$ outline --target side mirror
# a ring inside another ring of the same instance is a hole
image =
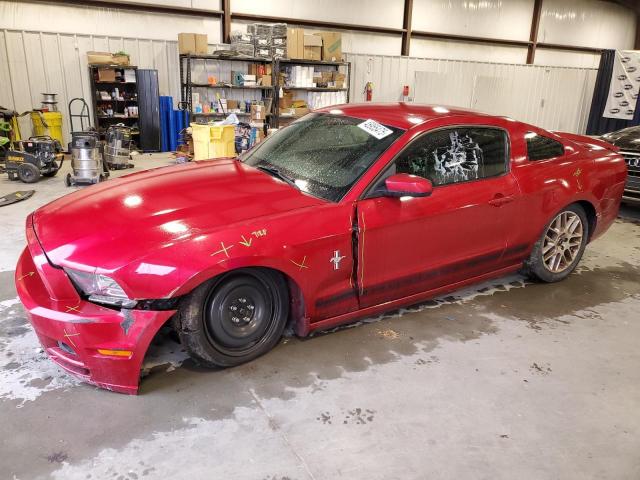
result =
[[[385,181],[386,191],[384,195],[394,197],[402,197],[406,196],[413,197],[425,197],[431,195],[433,188],[431,181],[422,177],[403,173],[390,176]]]

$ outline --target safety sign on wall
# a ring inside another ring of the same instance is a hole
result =
[[[619,50],[614,53],[616,53],[613,66],[609,92],[603,116],[606,117],[627,120],[632,120],[636,109],[637,101],[640,90],[640,51],[623,50]]]

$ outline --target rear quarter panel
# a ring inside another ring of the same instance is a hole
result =
[[[514,232],[515,242],[520,242],[533,244],[540,236],[544,228],[554,215],[568,205],[579,201],[586,202],[593,206],[596,216],[595,229],[590,235],[591,240],[605,232],[617,216],[626,176],[626,167],[621,156],[616,153],[597,144],[583,144],[572,140],[586,137],[555,135],[523,124],[520,131],[513,135],[512,142],[513,161],[512,171],[518,182],[523,197],[524,213],[520,223],[518,232]],[[551,137],[563,143],[565,147],[565,155],[550,159],[532,161],[528,159],[524,134],[530,130],[542,135]]]

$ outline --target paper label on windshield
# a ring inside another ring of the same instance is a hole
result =
[[[393,133],[393,131],[386,127],[371,119],[365,121],[357,125],[357,126],[377,139],[381,139]]]

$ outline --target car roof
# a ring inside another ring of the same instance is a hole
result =
[[[365,119],[371,119],[382,124],[403,129],[408,129],[417,125],[433,119],[453,116],[468,115],[474,115],[482,117],[496,117],[472,110],[441,105],[433,105],[397,102],[392,103],[366,103],[337,105],[320,109],[316,112],[329,113]]]

